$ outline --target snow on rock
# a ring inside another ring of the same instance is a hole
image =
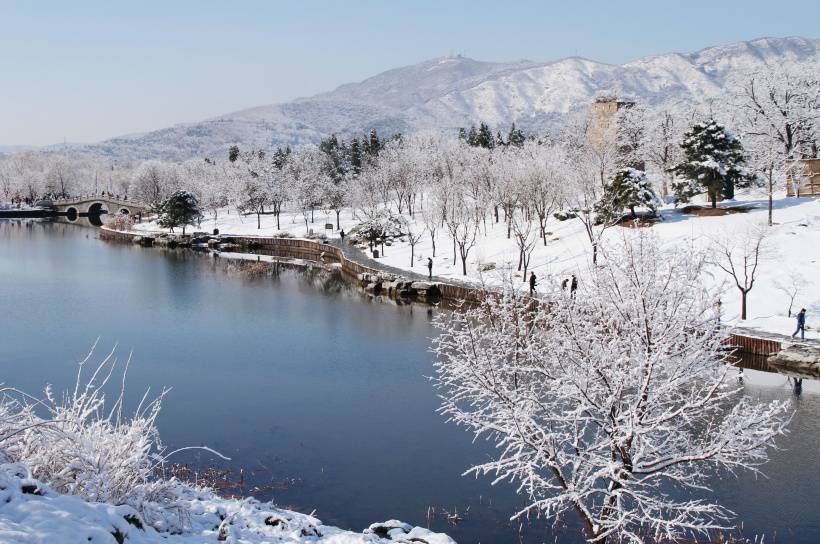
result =
[[[448,536],[393,520],[374,524],[358,534],[322,524],[316,517],[277,508],[253,499],[227,499],[216,496],[213,492],[180,484],[176,487],[179,528],[149,527],[131,506],[87,502],[76,496],[59,494],[31,477],[27,467],[18,463],[0,464],[0,542],[7,544],[72,544],[80,542],[98,544],[132,544],[225,542],[234,544],[319,543],[331,544],[400,543],[454,544]]]

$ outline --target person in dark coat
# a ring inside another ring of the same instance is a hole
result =
[[[572,297],[574,297],[578,286],[577,277],[573,274],[571,279],[570,292]]]
[[[797,321],[797,328],[792,335],[793,339],[799,331],[801,334],[801,339],[805,339],[805,329],[806,309],[802,308],[796,317]]]
[[[531,274],[529,278],[529,290],[530,296],[533,296],[535,292],[535,288],[537,284],[536,280],[536,276],[533,271]]]
[[[427,263],[429,279],[432,279],[432,273],[433,263],[432,258],[428,257],[428,263]]]
[[[341,243],[342,242],[344,242],[345,234],[344,229],[341,229],[339,234],[340,234]]]

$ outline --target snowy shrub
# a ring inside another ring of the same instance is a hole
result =
[[[157,477],[168,455],[159,438],[156,421],[166,390],[150,401],[145,396],[136,411],[128,418],[123,413],[124,388],[128,362],[124,363],[118,395],[112,405],[107,405],[104,389],[113,383],[117,362],[113,351],[86,374],[94,350],[80,363],[74,390],[57,397],[48,386],[41,400],[7,387],[0,401],[0,448],[6,461],[22,463],[29,468],[32,476],[59,493],[79,496],[88,501],[132,506],[150,524],[168,525],[176,517],[176,481]]]
[[[287,231],[279,231],[274,234],[275,237],[280,238],[294,238],[293,234]]]
[[[134,218],[129,214],[120,213],[114,216],[107,224],[108,227],[119,231],[131,231],[135,222]]]
[[[561,210],[554,213],[553,217],[559,221],[564,221],[576,218],[578,210]]]

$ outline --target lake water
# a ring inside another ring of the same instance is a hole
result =
[[[178,461],[245,471],[245,490],[288,507],[314,514],[324,522],[359,531],[371,522],[393,518],[447,532],[460,542],[553,542],[557,536],[541,525],[513,526],[504,520],[523,504],[510,487],[459,475],[473,463],[486,459],[493,450],[484,442],[473,444],[471,436],[434,413],[438,403],[428,378],[432,371],[432,358],[428,351],[433,309],[420,305],[400,306],[368,297],[324,272],[283,271],[276,277],[251,278],[229,271],[222,259],[185,250],[160,250],[99,241],[95,229],[50,222],[0,220],[0,381],[35,393],[51,382],[59,391],[73,384],[77,363],[99,336],[99,355],[117,343],[121,358],[133,352],[129,376],[129,398],[132,408],[148,385],[155,391],[171,386],[158,426],[168,448],[205,444],[232,458],[230,464],[208,455],[181,456]],[[749,394],[763,399],[794,398],[796,413],[789,435],[764,469],[768,479],[717,477],[713,485],[723,504],[737,512],[747,535],[766,533],[770,542],[820,542],[820,386],[805,380],[801,397],[794,397],[784,376],[746,370],[744,383]],[[440,513],[444,510],[462,513],[465,521],[451,527]],[[557,534],[561,541],[578,540],[571,529]],[[440,515],[427,516],[432,506]]]

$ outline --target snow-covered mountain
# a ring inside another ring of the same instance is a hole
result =
[[[141,159],[148,158],[181,159],[196,156],[223,154],[230,145],[261,148],[317,142],[322,136],[335,132],[344,135],[366,132],[375,127],[382,134],[423,129],[451,130],[480,121],[506,128],[513,121],[531,131],[541,131],[572,109],[588,103],[601,93],[615,93],[649,103],[682,102],[700,103],[720,97],[728,85],[750,73],[773,65],[796,65],[815,71],[820,61],[820,40],[793,37],[760,39],[709,48],[690,54],[673,53],[650,56],[619,66],[573,57],[545,63],[525,62],[489,63],[458,56],[444,57],[384,72],[361,82],[342,85],[335,90],[307,98],[234,112],[196,123],[184,124],[144,134],[118,138],[79,148],[95,154]]]

